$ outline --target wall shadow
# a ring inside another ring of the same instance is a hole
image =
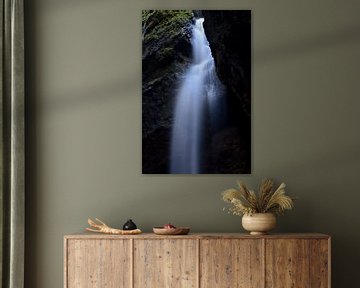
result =
[[[272,47],[256,51],[256,49],[254,54],[255,64],[262,64],[268,62],[275,61],[289,57],[298,54],[302,54],[314,51],[323,49],[329,47],[333,47],[339,45],[343,45],[355,42],[360,41],[360,26],[356,25],[334,32],[320,34],[307,38],[296,41],[290,42],[285,45]]]

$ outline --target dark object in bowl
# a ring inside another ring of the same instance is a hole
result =
[[[123,230],[133,230],[137,229],[137,228],[136,224],[131,220],[133,219],[129,219],[123,226]]]

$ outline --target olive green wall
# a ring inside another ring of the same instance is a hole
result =
[[[295,210],[279,220],[279,232],[323,232],[333,235],[333,287],[358,287],[358,262],[360,255],[360,221],[359,217],[360,187],[358,177],[360,169],[360,99],[359,92],[360,32],[360,1],[279,1],[194,0],[170,1],[141,0],[122,1],[79,0],[75,1],[38,0],[26,2],[27,94],[27,242],[26,279],[27,287],[42,288],[62,288],[63,234],[82,231],[88,216],[97,217],[114,226],[120,226],[130,217],[146,232],[153,226],[169,222],[179,225],[190,225],[194,231],[231,232],[241,231],[239,218],[224,213],[220,196],[221,191],[234,185],[238,177],[253,187],[265,176],[287,183],[289,194],[299,196]],[[141,10],[150,8],[227,9],[251,9],[253,16],[253,112],[252,117],[253,175],[141,176]]]

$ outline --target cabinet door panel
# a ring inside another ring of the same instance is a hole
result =
[[[67,274],[65,287],[70,288],[127,288],[131,287],[131,251],[130,240],[81,240],[72,239],[67,241]]]
[[[200,287],[205,288],[211,287],[214,288],[258,288],[263,287],[264,283],[263,248],[262,240],[258,239],[205,239],[200,241]]]
[[[300,288],[309,287],[309,283],[310,275],[309,277],[310,265],[309,248],[310,240],[304,239],[266,239],[266,288],[286,288],[290,287],[295,288]]]
[[[330,268],[330,263],[329,258],[330,253],[329,248],[329,240],[325,239],[313,239],[310,243],[310,288],[326,288],[328,287]]]
[[[134,240],[134,288],[167,288],[184,287],[188,288],[197,287],[197,277],[198,273],[197,264],[197,240],[191,239],[148,239],[144,240]]]

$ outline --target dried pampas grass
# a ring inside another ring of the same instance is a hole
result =
[[[287,210],[293,209],[294,205],[294,198],[291,197],[285,194],[285,190],[286,186],[285,183],[281,183],[279,187],[275,190],[273,189],[274,185],[273,181],[269,179],[264,179],[260,186],[258,194],[253,191],[248,189],[242,181],[238,181],[238,189],[233,188],[225,190],[222,194],[222,199],[231,205],[229,209],[229,213],[240,216],[243,215],[249,215],[257,213],[266,213],[283,214]]]

